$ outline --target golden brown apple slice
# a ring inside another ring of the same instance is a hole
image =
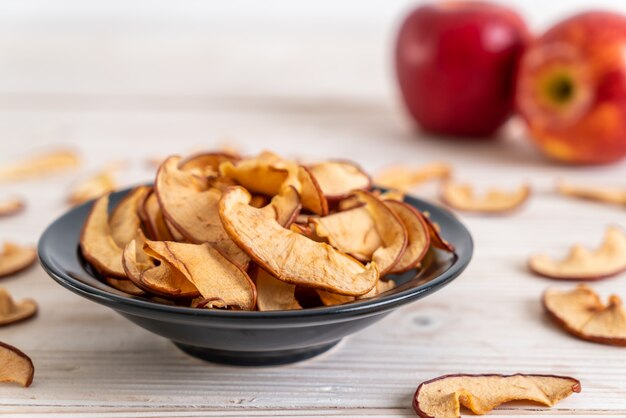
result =
[[[345,198],[354,191],[359,190],[369,190],[372,186],[372,181],[368,174],[357,164],[349,161],[326,161],[309,166],[308,169],[317,182],[327,200],[339,200]]]
[[[21,180],[31,178],[41,177],[53,173],[76,167],[80,164],[79,156],[74,151],[68,150],[58,150],[37,155],[0,167],[0,182],[4,181]]]
[[[171,241],[175,240],[172,236],[165,222],[156,194],[152,192],[148,194],[141,207],[140,213],[146,232],[150,239],[161,241]]]
[[[0,217],[6,217],[18,214],[24,210],[26,206],[24,200],[20,198],[16,197],[12,197],[0,201]]]
[[[70,205],[78,205],[90,200],[98,198],[115,190],[116,186],[115,173],[121,164],[115,163],[109,165],[99,172],[87,178],[82,180],[73,187],[67,200]]]
[[[594,201],[622,206],[626,204],[626,187],[620,187],[599,186],[581,185],[577,185],[564,182],[559,182],[556,188],[557,192],[565,196],[567,196]]]
[[[151,191],[150,187],[144,186],[139,186],[130,191],[118,204],[112,212],[110,216],[109,223],[113,239],[120,248],[124,248],[131,240],[135,239],[137,230],[141,224],[141,219],[139,215],[139,211],[147,196]]]
[[[80,245],[84,258],[103,275],[119,278],[126,278],[126,274],[122,265],[122,254],[123,250],[118,246],[112,236],[109,220],[108,208],[109,202],[109,196],[105,195],[95,201],[84,225],[80,240]]]
[[[300,194],[303,207],[313,213],[322,216],[327,215],[329,211],[327,198],[324,194],[322,189],[315,177],[309,169],[304,166],[298,166],[297,183],[293,182],[289,185],[293,185]]]
[[[0,287],[0,326],[10,325],[33,317],[37,314],[37,305],[35,301],[31,299],[25,299],[17,303],[14,302],[10,294],[4,289]]]
[[[401,273],[416,268],[428,251],[430,244],[430,231],[427,223],[419,211],[413,207],[403,202],[394,200],[386,200],[385,204],[393,210],[403,223],[408,233],[408,239],[406,249],[401,257],[389,272],[393,274]]]
[[[184,171],[188,171],[196,175],[207,177],[217,177],[219,174],[219,166],[225,162],[237,162],[240,158],[240,157],[224,152],[206,152],[192,155],[182,160],[179,165],[179,168]]]
[[[264,213],[262,209],[257,209],[249,205],[251,196],[243,187],[238,187],[227,190],[220,202],[220,216],[226,230],[232,239],[258,264],[279,280],[294,284],[299,284],[349,295],[358,295],[366,293],[375,286],[378,275],[378,269],[374,263],[364,266],[356,260],[336,250],[328,244],[315,242],[297,233],[283,227],[273,218]]]
[[[5,383],[16,383],[24,387],[29,387],[33,381],[34,373],[34,366],[30,358],[20,350],[15,347],[0,341],[0,382]]]
[[[242,160],[236,163],[230,162],[225,162],[220,165],[220,174],[225,177],[232,179],[252,193],[258,193],[273,196],[279,193],[285,183],[290,175],[290,170],[293,177],[297,176],[296,172],[297,166],[286,162],[279,156],[268,151],[264,151],[255,157]]]
[[[495,188],[489,189],[483,196],[475,196],[473,185],[454,183],[449,181],[442,184],[441,195],[442,201],[452,208],[462,211],[480,213],[486,213],[497,214],[508,213],[522,206],[530,195],[530,187],[527,185],[522,185],[514,192],[505,191]]]
[[[150,256],[169,263],[184,275],[187,280],[195,285],[203,298],[220,300],[228,307],[236,307],[242,310],[253,310],[256,302],[256,288],[246,273],[217,250],[207,243],[201,244],[192,244],[168,242],[146,241],[144,247]]]
[[[289,310],[298,309],[302,309],[295,297],[295,285],[278,280],[266,271],[256,265],[255,273],[255,277],[257,293],[257,306],[259,311]]]
[[[430,219],[430,215],[426,210],[423,214],[423,218],[426,222],[430,232],[431,244],[434,247],[448,252],[455,253],[455,246],[442,237],[439,225],[435,222]]]
[[[136,286],[132,280],[126,279],[121,279],[108,277],[103,280],[108,284],[108,285],[122,292],[130,294],[130,295],[139,296],[145,295],[145,292],[140,288]]]
[[[190,242],[197,244],[207,242],[219,250],[226,256],[240,267],[245,268],[250,259],[234,243],[223,228],[218,211],[218,205],[223,193],[215,188],[210,188],[206,179],[198,177],[188,172],[182,171],[178,168],[180,157],[169,157],[159,169],[155,184],[155,190],[161,209],[166,220]]]
[[[367,293],[358,297],[341,295],[326,291],[318,290],[317,292],[324,306],[330,306],[339,305],[356,300],[360,300],[374,297],[390,290],[391,290],[397,286],[393,280],[384,280],[378,279],[376,286]]]
[[[7,277],[20,272],[34,265],[37,260],[37,253],[36,249],[7,242],[3,246],[2,252],[0,252],[0,278]]]
[[[375,184],[386,188],[395,189],[404,192],[421,184],[431,180],[439,180],[449,178],[452,172],[451,165],[441,162],[434,162],[418,168],[414,169],[403,166],[394,166],[382,171],[379,175],[375,177]]]
[[[273,218],[284,228],[289,228],[298,216],[301,208],[300,197],[293,187],[286,187],[281,192],[281,193],[273,197],[269,204],[260,209],[267,215]]]
[[[536,274],[548,278],[564,280],[598,280],[614,276],[626,270],[626,234],[620,227],[609,226],[606,231],[603,243],[598,249],[591,251],[580,245],[574,245],[564,260],[555,260],[546,255],[542,254],[531,256],[528,263],[530,270]]]
[[[581,392],[581,386],[579,381],[570,377],[562,376],[521,374],[509,375],[486,374],[480,375],[459,374],[442,376],[425,382],[419,385],[414,397],[413,406],[418,416],[425,418],[460,418],[460,407],[463,406],[471,410],[474,414],[481,415],[485,414],[501,404],[516,400],[526,400],[550,407],[573,393]]]
[[[549,317],[565,330],[576,337],[597,343],[620,346],[626,346],[626,311],[623,307],[621,299],[615,295],[610,295],[608,305],[603,304],[598,294],[586,285],[579,285],[574,290],[567,292],[549,289],[544,294],[542,299],[543,305]]]

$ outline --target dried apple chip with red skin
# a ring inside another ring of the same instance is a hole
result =
[[[5,242],[0,253],[0,278],[11,276],[27,269],[35,264],[37,260],[37,252],[35,248],[14,244],[15,243]]]
[[[23,211],[26,206],[24,201],[20,198],[16,197],[11,197],[13,198],[8,198],[0,201],[0,217],[6,217],[15,215]]]
[[[169,263],[184,275],[187,280],[195,285],[203,298],[208,299],[216,298],[224,302],[227,307],[237,307],[243,310],[253,310],[256,303],[256,290],[253,283],[245,272],[216,249],[212,247],[207,243],[201,244],[192,244],[169,242],[147,241],[143,246],[150,256]]]
[[[277,279],[266,271],[256,265],[254,278],[256,283],[257,295],[257,307],[259,311],[292,310],[302,308],[295,298],[295,285]]]
[[[477,196],[472,185],[456,183],[449,181],[443,184],[441,190],[441,199],[444,203],[453,208],[460,211],[490,214],[502,214],[509,213],[521,207],[529,197],[531,190],[528,185],[522,185],[515,191],[510,192],[495,188],[488,189],[482,196]]]
[[[225,228],[233,240],[260,266],[278,279],[288,283],[297,284],[354,296],[366,293],[374,287],[378,278],[378,269],[375,263],[364,266],[356,260],[336,250],[330,245],[313,241],[297,233],[283,227],[273,218],[266,215],[262,210],[249,205],[251,196],[243,187],[237,187],[228,190],[221,199],[219,213]]]
[[[122,292],[127,293],[131,295],[138,296],[142,296],[146,294],[142,289],[135,285],[133,281],[129,279],[120,279],[116,278],[106,277],[104,280],[108,285]]]
[[[563,260],[555,260],[546,255],[542,254],[531,256],[528,263],[530,270],[539,276],[561,280],[585,281],[598,280],[611,277],[626,271],[626,233],[620,227],[608,226],[603,242],[598,249],[591,251],[580,245],[574,245]]]
[[[323,194],[327,200],[339,200],[343,199],[356,190],[369,190],[372,186],[372,181],[370,177],[358,164],[348,161],[326,161],[320,163],[314,164],[307,167],[317,182]]]
[[[264,151],[255,157],[241,160],[235,163],[231,162],[226,162],[220,165],[219,171],[222,176],[232,179],[252,193],[258,193],[270,196],[278,194],[290,175],[290,168],[293,172],[295,165],[286,164],[281,157],[268,151]]]
[[[557,192],[562,195],[582,199],[623,206],[626,205],[626,187],[595,186],[587,185],[577,185],[564,182],[559,182],[556,188]]]
[[[302,207],[299,195],[298,194],[294,187],[288,186],[283,189],[280,193],[272,198],[269,204],[260,209],[268,216],[272,217],[283,227],[288,228],[292,225],[298,216]]]
[[[427,223],[419,211],[413,207],[403,202],[392,200],[386,200],[385,204],[393,210],[403,223],[407,231],[408,239],[406,248],[402,256],[389,272],[392,274],[398,274],[416,268],[427,252],[430,246],[430,231]]]
[[[37,312],[37,305],[35,301],[31,299],[25,299],[19,302],[14,302],[10,294],[4,289],[0,287],[0,327],[12,324],[26,320],[35,316]]]
[[[608,305],[604,304],[598,295],[589,287],[585,285],[580,285],[568,292],[550,289],[543,293],[542,303],[547,314],[556,324],[575,337],[589,341],[609,345],[626,346],[626,311],[623,307],[621,299],[614,294],[609,297]]]
[[[9,164],[0,167],[0,182],[20,180],[39,177],[77,167],[81,163],[78,156],[73,150],[57,150],[40,154]]]
[[[453,244],[444,239],[441,234],[439,225],[435,222],[430,219],[430,214],[427,212],[423,212],[423,218],[426,222],[430,233],[431,245],[437,248],[451,253],[455,253],[455,248]]]
[[[442,376],[425,382],[419,385],[413,399],[413,407],[419,417],[426,418],[460,418],[460,409],[461,405],[471,410],[474,414],[481,415],[488,413],[494,408],[504,403],[516,400],[530,401],[550,407],[573,393],[579,393],[581,389],[580,381],[566,376],[521,374],[509,375],[486,374],[482,375],[458,374]]]
[[[155,190],[161,209],[166,220],[191,243],[199,244],[207,242],[219,250],[226,256],[240,267],[246,268],[250,260],[246,255],[229,237],[222,225],[218,210],[219,202],[222,196],[222,192],[215,188],[210,188],[207,179],[200,178],[188,172],[182,171],[177,167],[181,158],[175,156],[167,159],[159,169],[155,184]]]
[[[240,157],[224,152],[208,152],[191,155],[182,160],[179,164],[179,168],[184,171],[188,171],[194,174],[206,177],[215,177],[219,175],[219,166],[225,162],[234,162],[239,161]]]
[[[83,256],[94,268],[103,275],[119,278],[126,278],[126,274],[122,265],[122,256],[123,250],[116,243],[112,236],[109,220],[108,208],[109,204],[109,196],[105,195],[94,202],[92,208],[83,228],[80,240],[80,245]]]
[[[136,238],[136,231],[141,225],[142,221],[139,213],[141,207],[150,191],[150,187],[146,186],[139,186],[130,191],[118,204],[112,212],[109,219],[109,223],[113,239],[120,248],[124,248],[130,241]]]
[[[326,216],[329,212],[328,201],[316,178],[308,168],[304,166],[299,166],[297,176],[298,184],[294,185],[299,193],[302,201],[302,206],[313,213],[322,216]]]
[[[15,383],[28,388],[32,383],[34,376],[35,369],[31,359],[23,352],[15,347],[0,341],[0,382],[5,383]]]
[[[376,185],[391,189],[395,189],[404,192],[421,184],[431,180],[440,180],[449,178],[452,172],[452,168],[449,164],[441,162],[434,162],[414,169],[399,165],[387,168],[374,178]]]
[[[375,287],[367,293],[358,297],[341,295],[330,292],[318,290],[318,294],[324,306],[332,306],[350,302],[374,297],[382,293],[389,291],[396,287],[394,280],[381,280],[379,279]]]

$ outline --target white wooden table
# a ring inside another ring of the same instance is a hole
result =
[[[54,283],[39,267],[1,282],[16,298],[33,297],[40,303],[40,315],[34,320],[0,330],[0,340],[18,346],[31,356],[37,368],[34,383],[29,389],[0,385],[0,413],[6,416],[54,414],[65,417],[222,416],[413,416],[411,398],[418,383],[445,373],[547,373],[571,375],[582,381],[583,392],[563,401],[550,411],[526,404],[509,404],[495,410],[491,416],[548,415],[626,417],[626,350],[574,340],[547,321],[538,302],[542,291],[555,283],[528,275],[524,264],[529,253],[545,250],[559,256],[573,241],[598,245],[607,223],[626,225],[623,209],[563,199],[551,192],[556,178],[617,184],[626,178],[626,165],[580,169],[554,165],[537,154],[514,125],[500,142],[471,143],[440,141],[414,133],[395,99],[392,80],[384,64],[391,32],[356,28],[348,32],[335,25],[314,36],[302,28],[279,25],[262,33],[208,28],[193,20],[188,28],[174,14],[171,33],[142,20],[141,32],[115,14],[118,31],[78,19],[38,19],[8,14],[0,27],[0,162],[56,145],[73,145],[86,160],[81,170],[40,180],[0,186],[0,193],[19,193],[28,199],[28,210],[17,217],[0,220],[0,239],[34,244],[45,226],[67,209],[63,199],[74,181],[112,160],[127,160],[121,186],[149,180],[153,174],[145,165],[144,158],[232,144],[251,154],[265,148],[291,156],[311,158],[350,157],[372,171],[396,162],[418,165],[438,159],[452,163],[459,178],[484,186],[516,187],[521,181],[531,181],[535,193],[526,208],[511,217],[494,218],[460,215],[475,238],[475,256],[467,271],[447,288],[393,313],[375,325],[352,336],[328,353],[303,363],[273,368],[239,368],[209,364],[185,355],[167,341],[137,327],[107,309],[76,296]],[[626,297],[626,275],[593,285],[603,296],[613,291]],[[426,186],[415,193],[431,199],[437,190]]]

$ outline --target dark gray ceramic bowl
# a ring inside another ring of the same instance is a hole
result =
[[[440,224],[444,237],[457,248],[454,255],[438,250],[430,251],[423,270],[418,273],[414,271],[393,277],[399,286],[374,298],[336,306],[287,311],[256,312],[208,310],[160,304],[139,296],[131,296],[110,287],[99,279],[80,256],[79,237],[81,229],[93,202],[72,209],[49,226],[40,239],[38,248],[41,265],[54,280],[74,293],[111,308],[132,322],[154,333],[171,340],[182,350],[194,356],[213,362],[243,365],[272,365],[289,363],[312,357],[329,349],[346,336],[364,328],[381,319],[395,308],[426,296],[444,286],[460,275],[470,261],[473,249],[472,239],[467,229],[447,210],[413,197],[407,197],[406,202],[421,210],[430,212],[432,219]],[[112,193],[110,204],[115,205],[129,190]]]

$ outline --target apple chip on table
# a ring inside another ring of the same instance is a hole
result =
[[[307,165],[266,151],[255,156],[241,157],[219,152],[197,154],[187,158],[172,156],[164,160],[158,168],[153,186],[139,186],[128,192],[114,208],[109,208],[109,196],[105,195],[95,200],[84,226],[80,244],[83,256],[109,286],[132,297],[143,297],[198,309],[269,310],[303,309],[315,306],[339,304],[376,296],[394,288],[396,283],[390,275],[421,268],[422,259],[432,247],[453,251],[436,226],[421,212],[402,201],[403,194],[373,190],[370,176],[357,164],[343,160],[330,160]]]

